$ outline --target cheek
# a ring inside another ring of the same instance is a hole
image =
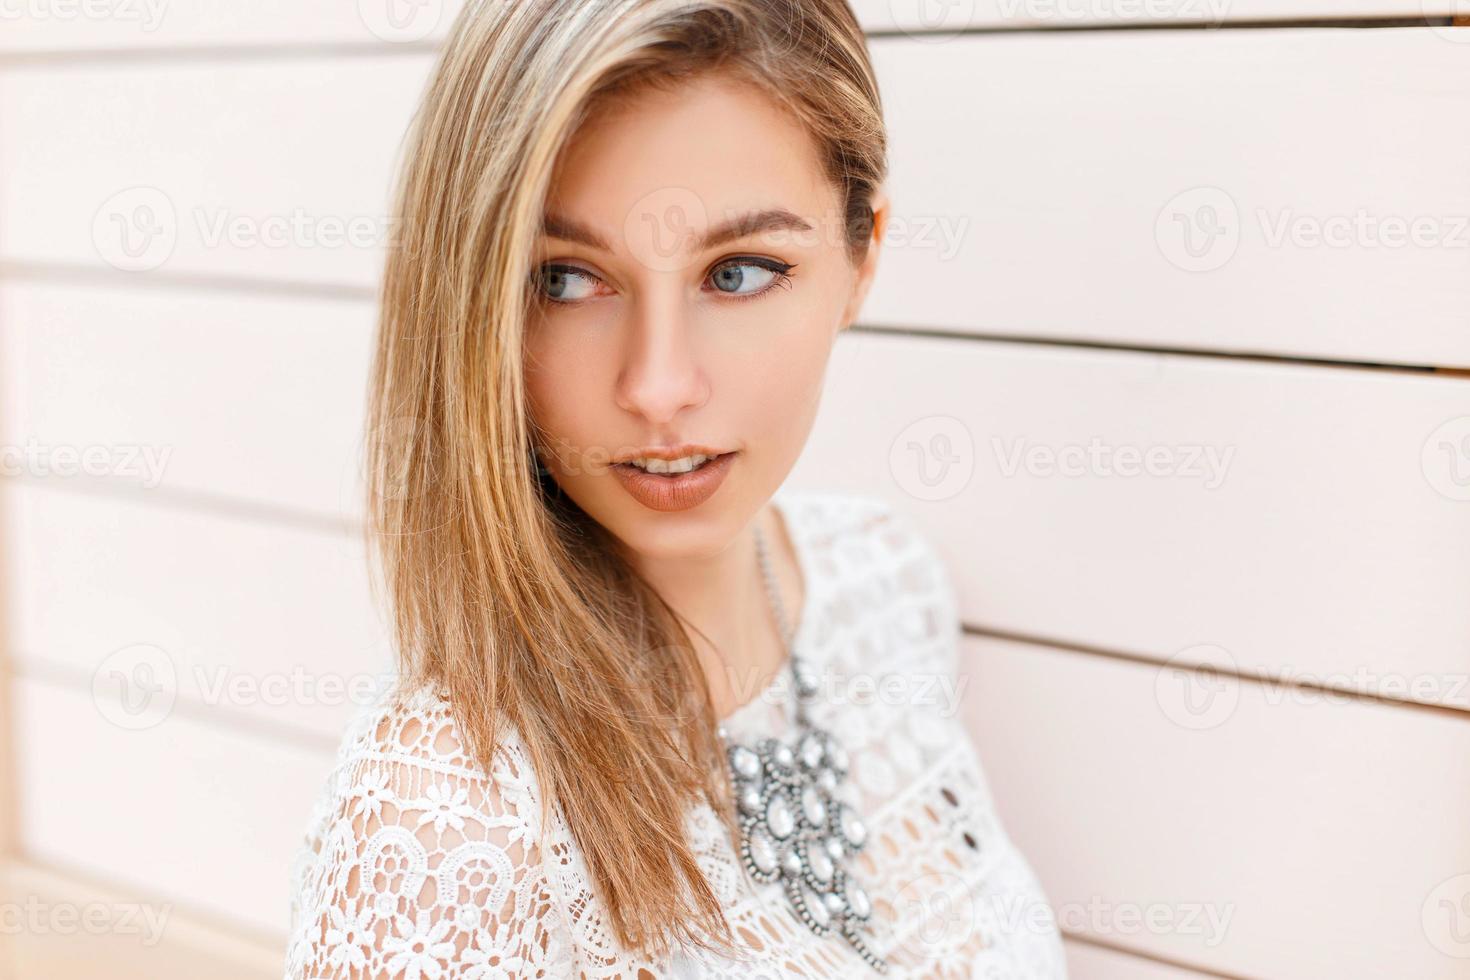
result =
[[[601,384],[592,374],[599,362],[590,356],[586,346],[573,343],[569,332],[537,326],[528,333],[525,346],[525,380],[533,421],[551,436],[574,445],[585,444],[599,417],[600,408],[594,403]]]
[[[775,407],[788,411],[809,405],[819,396],[821,383],[837,332],[840,309],[832,300],[837,294],[836,286],[823,284],[822,289],[808,289],[799,301],[784,305],[773,317],[774,323],[758,330],[759,342],[744,351],[739,386],[752,391]]]
[[[828,362],[830,357],[835,329],[827,327],[825,309],[785,318],[777,329],[760,330],[760,342],[749,345],[733,345],[719,361],[719,374],[713,381],[722,401],[732,403],[746,436],[760,436],[769,445],[800,444],[805,438],[817,409]]]
[[[747,392],[748,409],[757,416],[779,422],[784,419],[795,420],[807,417],[816,407],[831,346],[823,341],[809,341],[804,343],[783,345],[778,356],[766,355],[730,389]]]

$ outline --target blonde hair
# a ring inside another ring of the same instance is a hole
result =
[[[686,811],[700,800],[710,801],[734,838],[738,830],[710,693],[688,633],[670,607],[618,556],[606,531],[563,496],[538,461],[523,379],[521,344],[531,297],[532,259],[554,163],[583,120],[603,101],[713,71],[736,73],[787,109],[811,135],[827,176],[840,192],[849,254],[860,261],[872,236],[871,196],[886,174],[886,148],[880,101],[861,28],[844,0],[470,0],[454,25],[408,135],[394,206],[395,245],[386,258],[366,436],[368,540],[381,568],[373,583],[390,606],[400,671],[407,685],[432,684],[448,696],[457,724],[487,772],[505,723],[515,726],[542,787],[543,816],[560,806],[622,945],[662,957],[677,943],[731,952],[731,930],[684,837]]]

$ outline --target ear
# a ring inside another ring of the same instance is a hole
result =
[[[881,247],[890,214],[890,204],[886,187],[881,185],[873,192],[871,203],[873,213],[872,234],[865,257],[857,268],[852,292],[842,315],[839,330],[847,329],[855,320],[861,309],[876,273]]]

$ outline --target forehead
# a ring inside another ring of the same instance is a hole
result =
[[[595,229],[615,243],[620,231],[645,219],[682,223],[694,230],[720,223],[724,218],[762,208],[782,207],[817,222],[836,206],[837,191],[825,177],[811,136],[796,120],[752,83],[730,76],[712,74],[692,79],[672,89],[644,89],[610,102],[593,112],[565,150],[553,174],[549,210]]]

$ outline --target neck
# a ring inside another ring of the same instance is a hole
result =
[[[682,618],[705,673],[717,718],[723,718],[756,696],[786,665],[786,656],[760,570],[754,532],[756,526],[762,531],[768,557],[789,622],[799,604],[792,603],[793,584],[800,580],[773,506],[768,504],[744,527],[727,548],[713,555],[673,558],[651,558],[633,553],[629,558],[638,571]]]

